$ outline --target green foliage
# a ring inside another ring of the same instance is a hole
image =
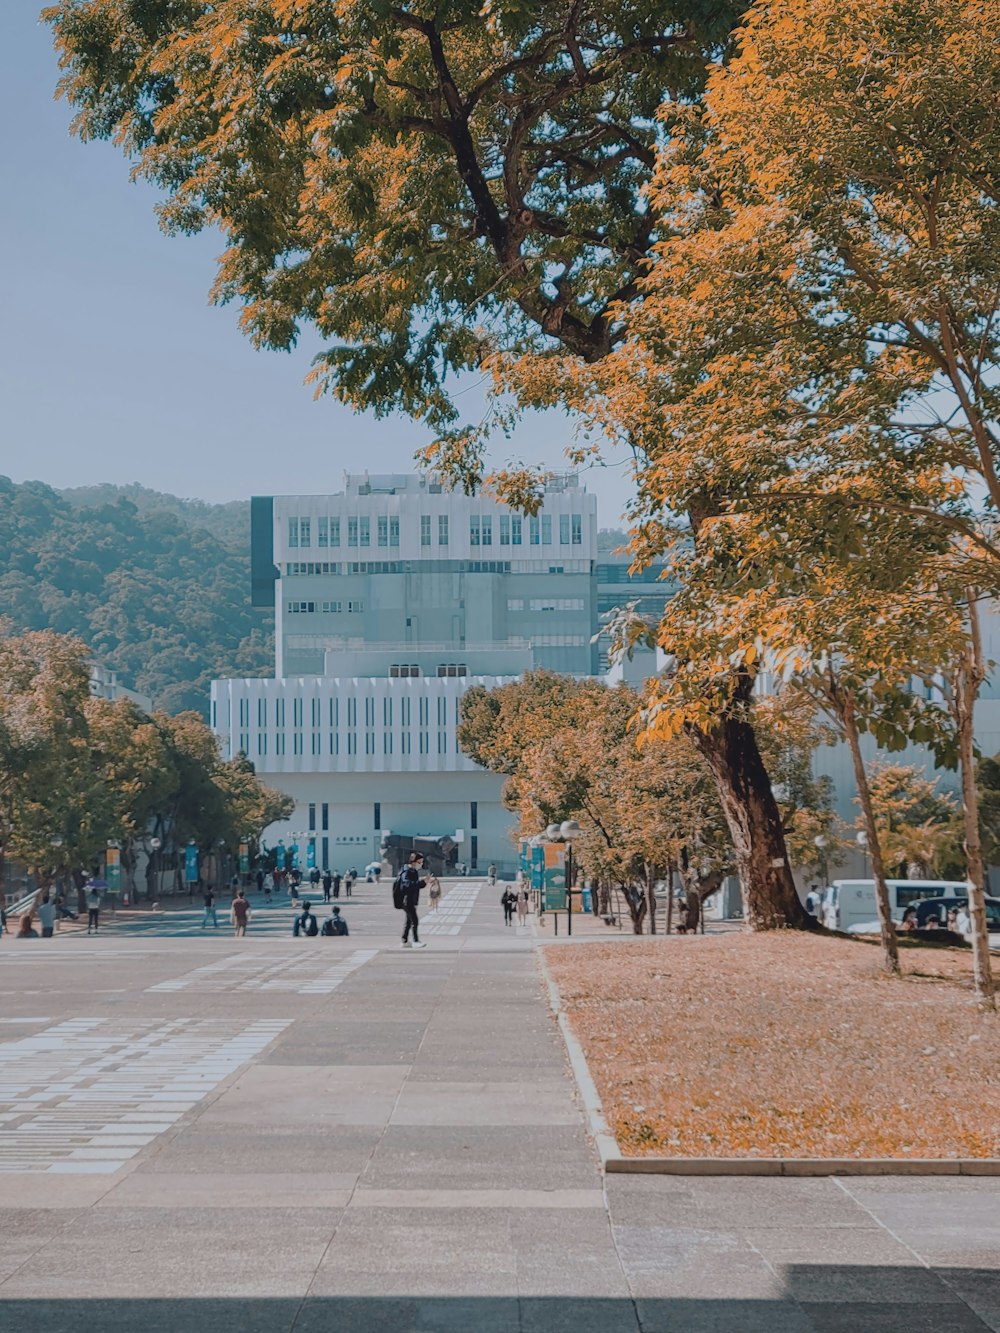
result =
[[[874,767],[869,778],[876,825],[888,874],[911,878],[926,878],[937,875],[963,879],[966,873],[961,845],[961,817],[955,798],[939,790],[936,780],[926,778],[922,770],[913,766],[883,763]]]
[[[240,536],[237,541],[233,506],[219,506],[219,536],[209,526],[214,507],[127,487],[131,499],[111,487],[93,487],[66,497],[40,483],[16,484],[0,476],[0,605],[15,627],[25,630],[49,629],[82,638],[100,664],[120,672],[124,683],[152,697],[155,704],[171,712],[192,709],[207,712],[208,683],[214,676],[270,674],[273,669],[271,621],[249,607],[248,506],[240,506]]]
[[[19,633],[0,632],[0,855],[9,854],[39,871],[60,866],[72,871],[91,870],[111,838],[121,843],[125,852],[153,827],[168,827],[177,846],[192,838],[201,845],[214,845],[220,837],[235,846],[243,837],[257,838],[267,824],[292,813],[293,800],[262,785],[244,756],[223,762],[215,736],[196,713],[173,716],[160,712],[148,717],[126,700],[111,702],[90,695],[87,647],[80,641],[52,631]]]

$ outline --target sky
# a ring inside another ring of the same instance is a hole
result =
[[[218,234],[169,239],[160,232],[154,215],[155,191],[129,180],[129,163],[110,143],[83,144],[69,135],[71,108],[53,97],[58,71],[48,29],[38,23],[39,0],[7,0],[0,18],[0,163],[7,188],[0,212],[0,472],[18,481],[40,480],[59,488],[102,482],[139,483],[155,489],[216,502],[262,494],[325,492],[341,489],[344,471],[408,471],[415,451],[430,440],[425,429],[406,419],[357,415],[328,396],[316,401],[304,382],[319,341],[305,339],[294,353],[256,352],[237,329],[238,307],[213,308],[207,299],[222,241]],[[500,442],[494,461],[513,459],[565,467],[562,449],[572,441],[572,422],[560,414],[529,417],[511,441]],[[586,487],[598,494],[601,526],[616,526],[630,491],[623,463],[585,474]],[[476,419],[476,388],[467,395],[470,419]]]

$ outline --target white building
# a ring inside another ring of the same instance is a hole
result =
[[[112,702],[122,698],[127,698],[141,710],[148,713],[152,710],[152,701],[150,697],[129,689],[120,683],[116,672],[93,661],[90,664],[90,678],[89,685],[91,695]]]

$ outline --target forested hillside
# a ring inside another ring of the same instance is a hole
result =
[[[132,487],[99,486],[62,494],[39,482],[17,484],[0,476],[0,613],[19,627],[77,634],[89,645],[96,660],[120,673],[124,683],[152,696],[156,705],[173,712],[188,708],[207,710],[208,683],[214,676],[271,674],[273,669],[272,620],[249,606],[249,505],[207,505]]]

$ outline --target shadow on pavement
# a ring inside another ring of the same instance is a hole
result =
[[[968,1333],[1000,1330],[1000,1272],[994,1269],[802,1264],[789,1266],[774,1278],[779,1293],[771,1299],[638,1295],[633,1299],[565,1296],[318,1296],[288,1298],[248,1297],[0,1299],[0,1328],[16,1333],[234,1333],[790,1333]],[[719,1256],[719,1285],[733,1287],[724,1254]],[[558,1243],[552,1252],[552,1281],[558,1281]],[[387,1274],[387,1286],[398,1289],[406,1281]],[[663,1275],[650,1284],[638,1277],[637,1288],[658,1285]],[[40,1286],[45,1282],[43,1262],[38,1269]],[[351,1286],[350,1274],[343,1274],[343,1286]]]

